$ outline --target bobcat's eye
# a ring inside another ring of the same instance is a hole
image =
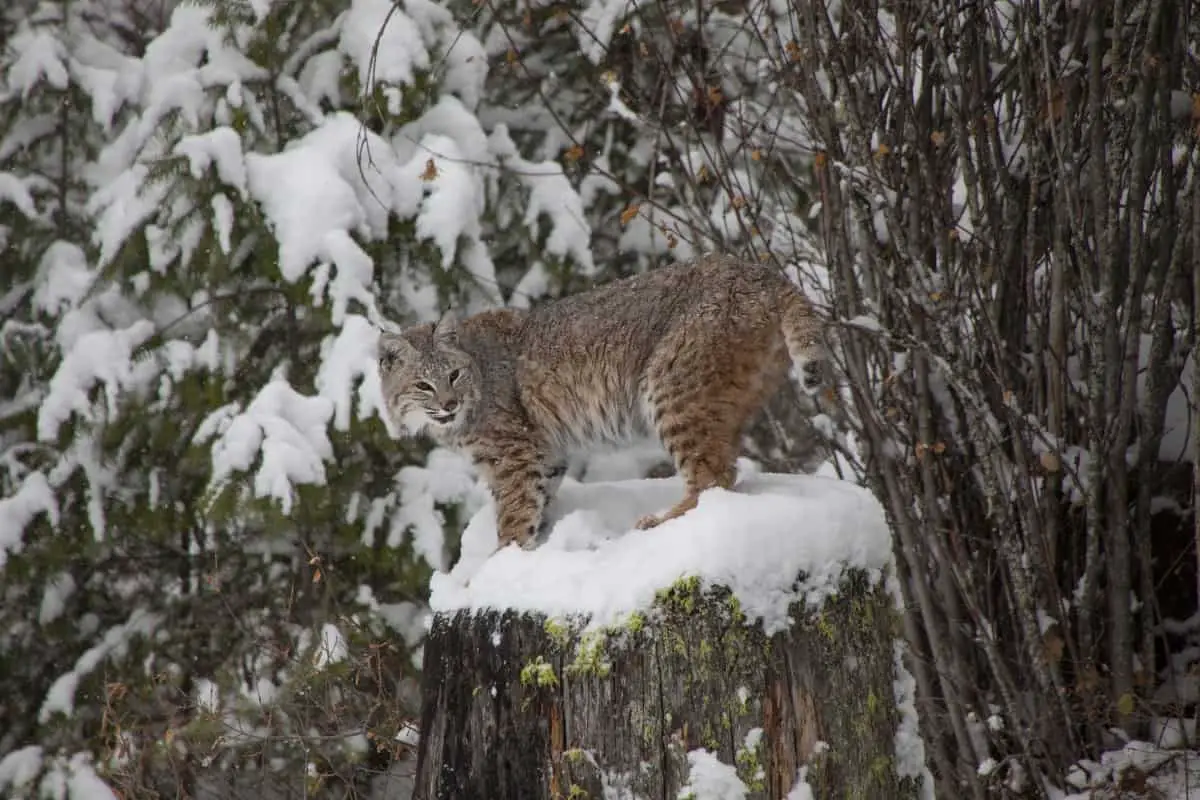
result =
[[[419,390],[430,393],[432,393],[435,391],[433,386],[428,383],[424,381],[419,381],[415,383],[415,387]]]
[[[448,378],[451,385],[455,384],[458,381],[462,374],[462,369],[455,369],[449,374]]]

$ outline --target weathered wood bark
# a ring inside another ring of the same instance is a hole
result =
[[[687,783],[687,752],[703,747],[737,769],[752,798],[784,798],[804,765],[816,796],[882,799],[916,797],[916,782],[896,774],[895,749],[899,715],[895,699],[897,614],[890,594],[860,573],[849,573],[840,593],[815,614],[794,605],[790,630],[769,637],[743,617],[736,599],[721,591],[701,593],[697,580],[685,580],[660,593],[654,608],[621,628],[582,635],[558,621],[512,613],[437,615],[425,647],[422,728],[415,797],[419,800],[602,800],[605,788],[623,787],[639,800],[674,799]],[[747,746],[747,734],[757,728],[763,732],[757,746]]]

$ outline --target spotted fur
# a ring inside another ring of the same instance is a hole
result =
[[[529,543],[541,524],[544,508],[561,480],[567,457],[574,452],[656,433],[672,457],[686,484],[685,497],[664,515],[642,518],[638,527],[649,528],[694,509],[701,491],[716,486],[731,488],[742,430],[794,367],[805,392],[817,392],[823,381],[822,325],[806,297],[773,267],[710,255],[691,263],[664,267],[524,311],[508,309],[485,312],[459,321],[455,316],[380,337],[380,373],[389,415],[411,429],[425,428],[446,445],[464,450],[483,471],[495,498],[500,545]]]

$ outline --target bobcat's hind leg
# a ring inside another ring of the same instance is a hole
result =
[[[663,443],[675,462],[678,471],[685,481],[685,496],[671,509],[660,515],[648,515],[641,518],[635,527],[645,530],[681,516],[697,506],[699,497],[704,490],[715,487],[731,489],[736,479],[736,435],[729,429],[734,427],[726,420],[708,418],[702,413],[667,415],[658,426]]]
[[[732,469],[726,474],[711,480],[695,480],[690,476],[686,477],[685,497],[669,510],[661,515],[647,515],[640,518],[636,524],[638,530],[647,530],[657,526],[667,521],[681,516],[695,508],[698,504],[699,495],[706,489],[716,487],[727,489],[732,488],[735,476]]]
[[[685,483],[685,496],[665,514],[642,517],[637,527],[644,530],[679,517],[696,507],[701,492],[712,487],[732,488],[736,478],[735,465],[742,433],[751,415],[761,407],[767,392],[774,387],[775,373],[782,372],[782,349],[763,334],[762,326],[744,323],[740,325],[723,319],[703,320],[677,331],[672,341],[665,341],[648,366],[647,402],[653,411],[653,424]]]

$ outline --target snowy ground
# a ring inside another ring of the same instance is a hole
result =
[[[430,604],[434,611],[506,609],[590,618],[590,626],[612,625],[631,612],[650,606],[657,591],[686,576],[697,576],[704,584],[726,586],[734,592],[750,620],[761,618],[768,633],[786,627],[789,603],[801,596],[816,604],[832,593],[848,565],[877,572],[892,561],[890,536],[881,507],[869,491],[848,482],[813,476],[758,474],[744,469],[733,492],[716,489],[704,493],[696,510],[648,531],[634,531],[634,522],[644,514],[664,511],[684,495],[679,478],[583,483],[565,480],[549,510],[554,525],[546,541],[527,551],[511,546],[493,554],[497,543],[494,514],[490,504],[478,512],[464,531],[461,560],[451,571],[433,576]],[[794,583],[803,572],[809,578],[798,590]]]
[[[1160,800],[1193,800],[1200,796],[1200,752],[1178,749],[1167,749],[1144,741],[1130,741],[1123,749],[1104,752],[1099,762],[1084,760],[1077,763],[1068,774],[1069,793],[1050,791],[1051,800],[1096,800],[1119,797],[1148,797]],[[1121,794],[1115,787],[1126,790],[1129,794]]]

